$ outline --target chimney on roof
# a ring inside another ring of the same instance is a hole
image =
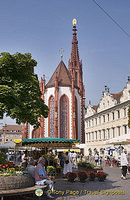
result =
[[[130,76],[128,76],[128,83],[130,80]]]

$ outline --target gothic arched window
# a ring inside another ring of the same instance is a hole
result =
[[[78,139],[78,107],[77,98],[75,96],[75,118],[76,132],[76,138],[74,139]]]
[[[68,124],[69,122],[68,115],[69,117],[68,113],[68,109],[69,107],[68,103],[67,98],[64,94],[61,98],[60,105],[60,128],[61,138],[67,138],[68,134]]]
[[[49,100],[49,130],[50,134],[49,135],[50,137],[54,137],[54,98],[52,95]]]

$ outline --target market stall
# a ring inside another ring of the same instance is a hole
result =
[[[22,142],[22,146],[31,147],[38,147],[42,148],[49,147],[47,148],[52,147],[63,147],[67,148],[65,147],[71,148],[73,145],[78,144],[79,144],[79,140],[73,139],[56,138],[49,137],[46,137],[44,138],[39,138],[27,139],[23,139]]]

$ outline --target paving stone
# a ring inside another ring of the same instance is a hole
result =
[[[121,174],[121,169],[116,167],[106,167],[104,166],[102,170],[108,174],[107,179],[103,182],[99,182],[98,180],[92,181],[88,181],[88,180],[84,183],[82,183],[77,180],[73,183],[69,182],[65,179],[60,179],[56,181],[55,186],[55,190],[58,191],[64,192],[64,194],[63,195],[59,194],[60,195],[54,195],[55,199],[58,200],[104,200],[130,200],[130,175],[127,175],[127,180],[123,180],[120,178]],[[74,195],[77,191],[78,195]],[[122,190],[122,194],[117,194],[120,192],[121,193]],[[93,192],[97,193],[98,194],[93,194]]]

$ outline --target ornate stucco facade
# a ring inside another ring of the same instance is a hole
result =
[[[126,151],[130,151],[130,128],[128,128],[128,109],[130,106],[130,80],[128,77],[128,81],[125,88],[120,92],[116,94],[113,94],[109,92],[109,88],[105,87],[105,90],[99,103],[97,106],[92,106],[90,102],[86,110],[85,117],[85,154],[88,155],[91,151],[93,155],[95,150],[96,150],[100,153],[102,152],[104,148],[109,147],[117,147],[122,146],[128,150]],[[114,151],[115,156],[117,157],[119,152]]]
[[[49,113],[48,118],[42,118],[41,125],[38,130],[32,129],[34,128],[27,124],[26,123],[24,131],[24,138],[31,138],[52,137],[61,138],[80,139],[81,142],[85,142],[84,123],[85,97],[85,92],[83,84],[82,73],[82,63],[79,58],[78,44],[77,37],[76,29],[76,25],[74,22],[73,27],[73,34],[72,45],[71,56],[68,63],[68,68],[67,68],[61,58],[61,61],[50,79],[46,85],[45,80],[45,75],[41,78],[40,87],[42,94],[42,98],[47,106],[49,107]]]

